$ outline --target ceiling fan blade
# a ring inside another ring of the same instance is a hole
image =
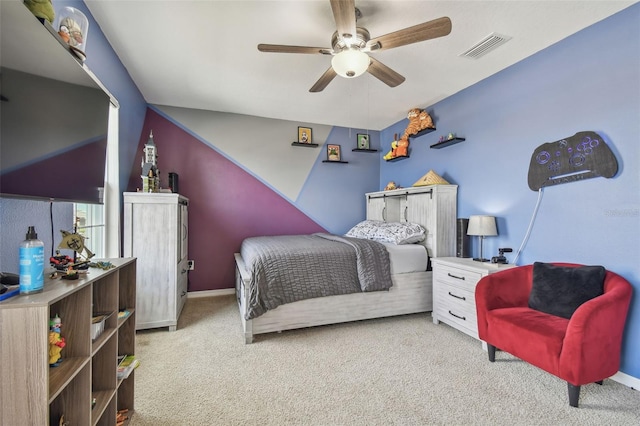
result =
[[[346,40],[356,37],[356,23],[355,0],[330,0],[331,6],[336,24],[338,35]]]
[[[337,74],[331,66],[320,78],[311,88],[309,91],[313,93],[322,91],[334,78]]]
[[[325,54],[329,55],[332,53],[332,49],[326,48],[317,47],[297,46],[283,45],[265,44],[258,44],[258,50],[262,52],[290,53],[313,54]]]
[[[372,39],[368,43],[372,50],[381,50],[393,48],[423,41],[448,35],[451,31],[452,26],[451,21],[448,17],[442,17],[437,19],[410,27]]]
[[[370,57],[371,62],[369,67],[367,71],[375,77],[382,81],[384,83],[391,87],[395,87],[399,85],[405,81],[405,77],[404,77],[398,73],[374,58]]]

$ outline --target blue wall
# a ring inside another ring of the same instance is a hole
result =
[[[411,141],[411,159],[390,163],[381,161],[380,186],[392,180],[409,187],[431,168],[450,182],[459,185],[458,217],[490,213],[498,218],[499,237],[485,239],[484,257],[496,255],[498,247],[513,247],[512,261],[524,238],[539,194],[528,188],[527,177],[531,155],[539,145],[569,137],[580,131],[591,130],[600,134],[614,153],[619,163],[619,171],[612,179],[598,178],[549,187],[544,190],[529,240],[518,260],[518,264],[529,264],[535,261],[560,261],[601,265],[624,276],[635,288],[624,341],[622,371],[635,377],[640,377],[640,150],[640,3],[629,8],[576,34],[501,72],[428,108],[438,130]],[[438,150],[428,148],[449,131],[466,138],[465,142]],[[389,145],[394,133],[402,133],[408,120],[403,120],[381,131],[382,150]],[[479,60],[492,60],[490,54]]]

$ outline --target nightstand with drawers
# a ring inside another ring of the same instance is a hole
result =
[[[504,264],[496,264],[475,261],[469,258],[447,257],[431,258],[433,271],[433,306],[432,317],[435,325],[441,321],[473,337],[478,339],[477,318],[475,300],[475,286],[481,278],[490,274],[514,267],[516,265]]]

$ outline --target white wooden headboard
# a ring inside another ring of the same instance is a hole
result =
[[[365,194],[366,202],[366,215],[368,220],[380,220],[390,222],[410,222],[422,225],[427,230],[427,237],[424,243],[431,257],[455,256],[456,248],[457,185],[430,185],[369,193]]]

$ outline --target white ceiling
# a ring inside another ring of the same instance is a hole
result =
[[[407,78],[399,87],[390,88],[369,74],[353,79],[336,77],[323,92],[311,94],[308,90],[329,67],[331,57],[322,55],[263,53],[256,50],[259,43],[330,47],[335,25],[329,0],[268,1],[264,0],[243,1],[137,0],[84,0],[88,7],[148,103],[244,114],[304,122],[380,130],[404,118],[408,110],[415,107],[425,108],[627,7],[637,1],[519,1],[460,1],[454,0],[432,1],[355,1],[363,16],[357,24],[368,29],[372,38],[443,16],[451,17],[452,31],[448,36],[371,54],[377,59]],[[514,37],[510,41],[478,60],[458,56],[493,32]],[[86,43],[91,44],[91,28]]]

